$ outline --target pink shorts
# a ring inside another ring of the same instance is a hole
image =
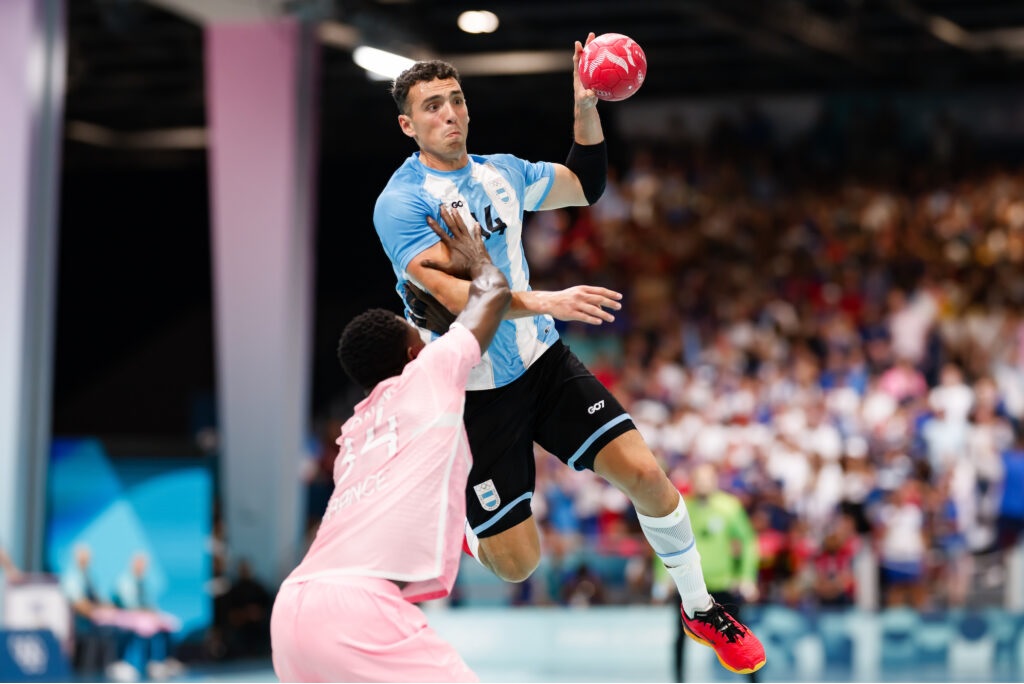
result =
[[[397,586],[388,580],[352,577],[330,577],[282,586],[274,603],[271,621],[271,633],[274,671],[282,682],[475,682],[480,681],[452,646],[443,640],[427,625],[426,616],[419,607],[404,600]]]

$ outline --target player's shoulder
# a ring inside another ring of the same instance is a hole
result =
[[[429,350],[432,353],[453,352],[461,354],[468,350],[479,349],[479,344],[471,331],[460,322],[455,321],[445,333],[434,338],[424,349],[421,355]]]
[[[411,164],[407,161],[396,170],[375,201],[375,214],[400,212],[402,207],[412,208],[419,213],[427,203],[423,193],[423,186],[424,174],[420,163]]]
[[[527,160],[521,158],[509,153],[493,153],[481,155],[471,154],[470,157],[473,162],[477,164],[488,164],[501,167],[511,167],[520,168],[531,163]]]
[[[473,333],[459,322],[454,322],[446,333],[435,338],[422,350],[415,361],[408,364],[407,368],[415,365],[419,368],[431,368],[435,370],[439,368],[450,368],[457,365],[466,365],[467,369],[480,361],[481,351],[477,339]],[[445,371],[440,375],[447,379],[456,379],[449,372]]]
[[[419,163],[417,156],[414,154],[406,158],[403,162],[392,174],[384,188],[382,194],[405,189],[412,185],[416,186],[422,183],[424,176],[424,169],[423,165]]]

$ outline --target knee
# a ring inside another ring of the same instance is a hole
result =
[[[497,576],[507,582],[518,583],[527,580],[539,566],[540,558],[540,551],[539,546],[523,545],[512,547],[505,545],[488,545],[485,540],[481,540],[480,553],[480,561]]]
[[[618,483],[621,489],[632,499],[645,499],[653,493],[660,493],[667,483],[671,486],[663,469],[655,459],[652,458],[644,461],[630,463],[630,467],[620,474]]]
[[[642,504],[642,508],[650,510],[663,508],[678,499],[678,491],[671,483],[661,465],[644,442],[636,430],[631,430],[617,438],[603,448],[596,457],[594,467],[595,472],[628,496],[636,504]]]
[[[539,556],[535,557],[523,557],[506,556],[496,559],[491,568],[495,575],[507,582],[518,583],[526,581],[533,573],[539,565]]]

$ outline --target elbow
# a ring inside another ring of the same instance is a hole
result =
[[[587,204],[592,205],[601,197],[606,187],[608,168],[607,148],[604,139],[600,143],[589,145],[584,145],[574,142],[564,165],[575,175]]]
[[[606,188],[606,180],[602,178],[599,183],[594,183],[589,187],[584,189],[584,194],[587,206],[595,204],[602,196]]]

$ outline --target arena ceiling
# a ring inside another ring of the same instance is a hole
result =
[[[316,21],[323,44],[322,114],[329,142],[331,130],[367,109],[391,107],[383,83],[369,80],[351,58],[352,47],[362,44],[451,59],[463,71],[474,112],[521,106],[540,115],[566,109],[569,96],[567,74],[572,42],[590,31],[627,33],[642,45],[649,60],[649,76],[638,98],[871,89],[1019,88],[1024,81],[1024,3],[1016,0],[522,0],[174,0],[67,0],[69,53],[67,117],[71,134],[131,146],[145,140],[134,133],[165,129],[201,130],[204,124],[202,23],[219,17],[292,14]],[[456,17],[464,9],[489,9],[502,21],[491,35],[469,35],[456,28]]]

